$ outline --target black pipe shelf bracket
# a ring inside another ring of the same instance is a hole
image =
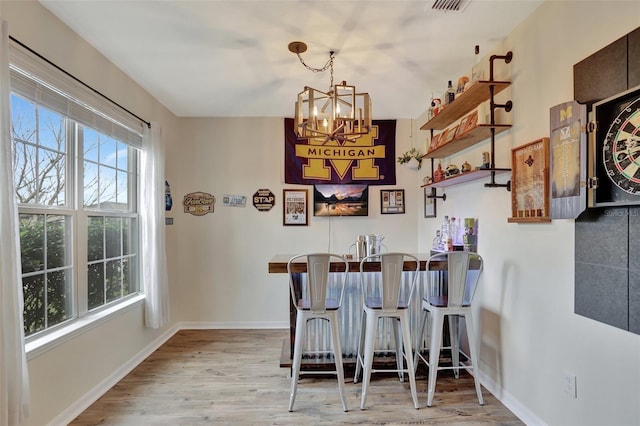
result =
[[[495,127],[496,123],[495,118],[495,110],[499,108],[504,109],[505,112],[510,112],[513,107],[513,102],[510,100],[502,104],[496,104],[494,100],[495,92],[494,94],[495,87],[492,85],[489,86],[490,96],[490,123],[491,127],[490,150],[490,168],[495,168]],[[497,60],[504,60],[506,64],[509,64],[513,58],[513,54],[511,50],[504,55],[492,55],[490,58],[490,82],[494,81],[494,62]],[[511,191],[511,181],[509,181],[505,184],[498,184],[495,180],[496,172],[491,172],[491,178],[490,183],[485,183],[484,187],[491,188],[505,188],[509,191]]]

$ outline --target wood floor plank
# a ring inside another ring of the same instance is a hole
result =
[[[359,409],[361,385],[353,383],[353,371],[347,370],[345,380],[349,412],[343,413],[335,376],[303,376],[299,382],[294,412],[288,412],[290,382],[289,369],[278,366],[283,339],[288,339],[288,330],[181,330],[72,422],[72,426],[101,425],[207,425],[211,424],[258,425],[358,425],[409,425],[436,424],[459,425],[483,424],[518,425],[524,424],[487,391],[483,391],[485,406],[478,406],[472,377],[463,372],[458,380],[448,371],[439,373],[433,407],[426,407],[426,374],[419,369],[417,379],[420,410],[413,408],[408,383],[402,383],[393,375],[372,377],[365,411]]]

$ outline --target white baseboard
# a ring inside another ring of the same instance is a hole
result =
[[[488,376],[480,371],[478,371],[481,384],[486,389],[507,408],[517,416],[522,421],[527,425],[545,426],[547,424],[538,417],[526,407],[520,403],[520,401],[512,396],[509,392],[507,392],[499,385]]]
[[[123,365],[111,375],[97,385],[95,387],[49,422],[47,426],[54,426],[64,424],[68,424],[95,402],[110,389],[127,375],[145,359],[161,346],[179,330],[178,326],[174,326],[158,337],[132,358],[127,363]]]
[[[289,322],[265,322],[264,321],[255,323],[249,322],[181,322],[177,324],[179,330],[194,329],[289,329],[290,325]]]

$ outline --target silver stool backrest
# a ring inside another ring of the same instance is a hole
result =
[[[289,260],[287,267],[290,279],[290,289],[293,302],[297,306],[298,301],[295,292],[292,275],[292,265],[298,258],[307,257],[307,279],[308,283],[307,292],[307,298],[309,302],[311,311],[320,313],[324,313],[327,308],[326,303],[329,298],[328,291],[329,283],[330,263],[331,259],[339,260],[344,266],[344,270],[338,271],[342,274],[339,280],[339,298],[336,299],[337,305],[340,306],[344,295],[344,289],[346,281],[346,275],[348,271],[348,261],[342,256],[330,253],[309,253],[295,256]]]
[[[363,303],[365,302],[370,290],[370,286],[368,286],[364,277],[364,267],[366,262],[374,261],[380,261],[381,266],[381,288],[382,310],[385,312],[392,312],[397,310],[401,304],[410,304],[418,274],[419,262],[415,256],[406,253],[394,252],[389,253],[377,254],[365,257],[360,263],[361,281],[363,288]],[[401,299],[401,287],[404,262],[406,257],[416,262],[416,267],[412,278],[406,302]]]
[[[483,260],[481,256],[474,252],[462,251],[455,251],[451,252],[439,253],[430,257],[427,266],[427,270],[431,270],[430,266],[432,262],[443,261],[447,261],[447,294],[448,306],[453,307],[467,306],[470,305],[477,286],[477,282],[483,267]],[[427,300],[432,300],[432,296],[437,292],[434,290],[435,284],[431,281],[428,286],[428,293]],[[469,275],[471,262],[478,262],[478,267],[473,269]]]

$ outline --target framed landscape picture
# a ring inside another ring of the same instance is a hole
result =
[[[314,216],[368,216],[368,186],[355,184],[335,185],[322,185],[314,185]]]

